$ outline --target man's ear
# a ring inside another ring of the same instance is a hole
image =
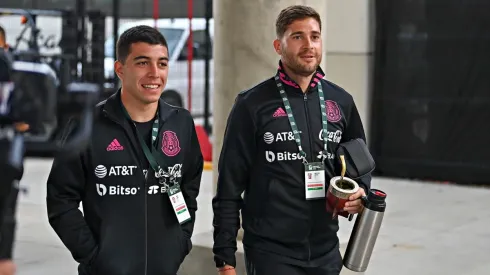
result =
[[[273,42],[273,45],[275,50],[277,54],[282,55],[281,43],[279,39],[275,39]]]
[[[116,60],[114,64],[114,70],[118,77],[121,79],[123,75],[123,64],[118,60]]]

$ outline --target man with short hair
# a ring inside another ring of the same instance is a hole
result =
[[[192,246],[191,239],[203,166],[203,159],[192,116],[187,110],[166,104],[160,97],[167,82],[169,54],[166,40],[156,29],[148,26],[137,26],[124,31],[117,43],[117,60],[114,65],[116,73],[121,80],[122,88],[96,107],[92,138],[89,147],[77,157],[70,159],[55,159],[47,183],[47,209],[51,226],[79,264],[79,275],[175,275]],[[84,216],[78,208],[79,202],[83,203]]]
[[[321,20],[319,14],[311,7],[296,5],[281,10],[276,22],[276,39],[273,44],[276,52],[280,57],[279,67],[275,76],[238,95],[229,117],[220,158],[217,194],[213,200],[214,218],[214,251],[216,265],[221,275],[235,275],[235,253],[237,249],[236,237],[240,226],[239,211],[242,210],[243,237],[247,274],[254,275],[284,274],[291,275],[338,275],[342,268],[342,261],[337,233],[338,229],[338,218],[332,219],[332,214],[327,211],[325,195],[331,178],[340,175],[340,161],[334,156],[340,143],[359,138],[366,140],[362,124],[352,96],[343,89],[324,78],[324,74],[320,66],[322,55]],[[357,181],[362,188],[349,198],[343,213],[355,214],[362,210],[361,197],[370,186],[370,175]],[[311,188],[306,183],[312,174],[322,175],[324,171],[325,177],[318,176]],[[314,172],[310,167],[318,167]]]

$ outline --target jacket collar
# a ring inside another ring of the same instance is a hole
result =
[[[107,98],[103,107],[103,112],[107,113],[110,117],[120,123],[124,124],[126,117],[124,113],[122,108],[121,93],[121,89],[119,88],[116,93]],[[159,107],[158,111],[159,116],[160,124],[164,123],[170,115],[174,112],[178,112],[178,108],[174,108],[166,103],[161,99],[159,101]]]
[[[283,66],[282,61],[279,61],[279,65],[277,70],[277,74],[278,74],[280,79],[283,83],[287,85],[295,88],[300,89],[299,85],[292,79],[287,75],[283,68]],[[325,74],[320,66],[318,66],[318,67],[310,82],[309,88],[314,88],[316,87],[318,82],[323,78],[324,78]]]

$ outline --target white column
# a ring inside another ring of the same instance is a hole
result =
[[[311,6],[319,12],[322,18],[322,28],[325,36],[326,30],[326,12],[327,4],[326,0],[248,0],[244,1],[228,0],[213,1],[213,13],[215,24],[215,33],[213,54],[214,60],[213,121],[213,159],[214,183],[216,183],[218,160],[221,149],[226,121],[237,94],[242,91],[252,87],[262,81],[274,75],[277,69],[279,58],[273,47],[273,41],[275,37],[275,21],[280,11],[290,5],[299,4]],[[324,67],[325,57],[321,66]]]
[[[373,68],[374,34],[375,25],[374,8],[375,0],[327,0],[327,17],[326,42],[324,46],[327,52],[326,57],[326,66],[325,70],[327,79],[342,87],[353,96],[361,116],[367,136],[369,136],[370,101],[371,95]]]

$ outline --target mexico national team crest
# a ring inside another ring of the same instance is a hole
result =
[[[179,140],[175,132],[171,131],[165,131],[162,136],[162,150],[164,154],[171,157],[175,156],[179,153],[181,149],[180,147]]]
[[[327,117],[328,121],[333,122],[337,122],[341,120],[341,113],[337,103],[335,101],[329,100],[325,100],[327,112]]]

